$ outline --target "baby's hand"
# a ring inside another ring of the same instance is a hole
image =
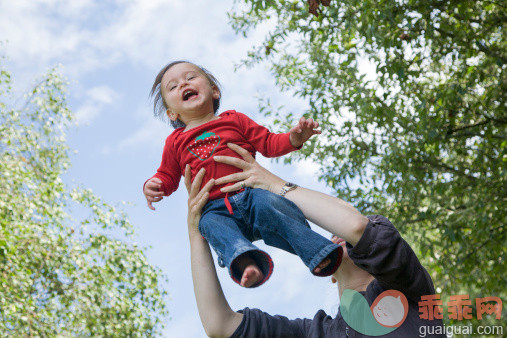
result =
[[[144,193],[148,203],[148,207],[153,210],[155,210],[155,209],[152,205],[153,202],[158,202],[163,199],[164,192],[162,191],[161,190],[162,186],[162,182],[160,179],[156,178],[152,178],[145,184],[144,189]]]
[[[290,129],[290,141],[291,145],[297,148],[301,146],[312,136],[319,133],[320,135],[321,131],[315,129],[320,125],[311,118],[307,120],[302,116],[297,125]]]

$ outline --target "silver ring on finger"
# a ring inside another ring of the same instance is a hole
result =
[[[245,181],[241,181],[240,185],[241,189],[244,189],[245,187]]]

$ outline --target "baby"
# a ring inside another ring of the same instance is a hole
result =
[[[155,115],[162,117],[166,114],[175,130],[167,137],[160,166],[155,175],[146,182],[143,189],[150,208],[155,210],[152,204],[173,193],[178,187],[181,177],[189,167],[193,179],[202,168],[206,169],[203,183],[238,172],[238,168],[213,161],[214,155],[239,157],[226,144],[234,143],[246,149],[254,156],[256,151],[267,157],[278,157],[298,149],[314,134],[319,134],[317,121],[301,119],[298,124],[285,134],[275,134],[256,123],[245,115],[233,110],[226,111],[217,116],[221,94],[218,82],[210,72],[203,68],[186,61],[176,61],[165,66],[157,76],[151,91],[154,101]],[[265,243],[298,255],[314,275],[327,276],[333,274],[341,262],[342,248],[311,230],[302,212],[291,202],[284,197],[287,192],[296,188],[295,184],[287,183],[278,196],[266,190],[246,188],[234,193],[225,193],[220,190],[227,185],[214,186],[210,192],[209,201],[203,208],[198,230],[217,253],[219,266],[227,267],[232,280],[245,287],[255,287],[264,283],[272,274],[273,262],[269,255],[251,243],[262,238]]]

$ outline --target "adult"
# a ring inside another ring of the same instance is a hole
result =
[[[332,240],[344,248],[342,263],[333,276],[333,282],[338,281],[339,296],[341,297],[345,289],[351,289],[361,293],[370,305],[384,291],[393,289],[402,292],[408,300],[408,313],[403,324],[389,336],[408,337],[418,336],[421,326],[443,326],[442,321],[436,320],[431,321],[420,319],[418,303],[423,295],[435,294],[433,283],[430,276],[420,263],[414,252],[392,224],[383,216],[364,216],[352,206],[341,199],[308,189],[299,187],[287,193],[285,197],[297,205],[309,220],[335,235]],[[200,317],[206,333],[213,337],[360,337],[364,336],[349,327],[339,312],[335,318],[328,316],[323,310],[319,310],[313,319],[299,319],[291,320],[279,315],[272,316],[257,309],[246,308],[237,312],[231,309],[224,295],[216,273],[211,253],[208,244],[198,231],[201,208],[206,204],[211,186],[232,182],[238,182],[228,187],[224,191],[236,191],[244,187],[265,189],[278,194],[286,182],[260,166],[248,152],[237,145],[229,144],[230,148],[238,153],[242,158],[215,156],[216,161],[241,168],[243,172],[210,181],[200,189],[204,172],[198,172],[192,184],[189,170],[185,176],[185,183],[189,193],[188,227],[191,251],[191,265],[195,295]]]

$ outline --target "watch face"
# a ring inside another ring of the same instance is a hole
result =
[[[280,194],[282,197],[285,196],[286,193],[295,189],[299,186],[293,183],[287,182],[282,188],[280,192]]]

